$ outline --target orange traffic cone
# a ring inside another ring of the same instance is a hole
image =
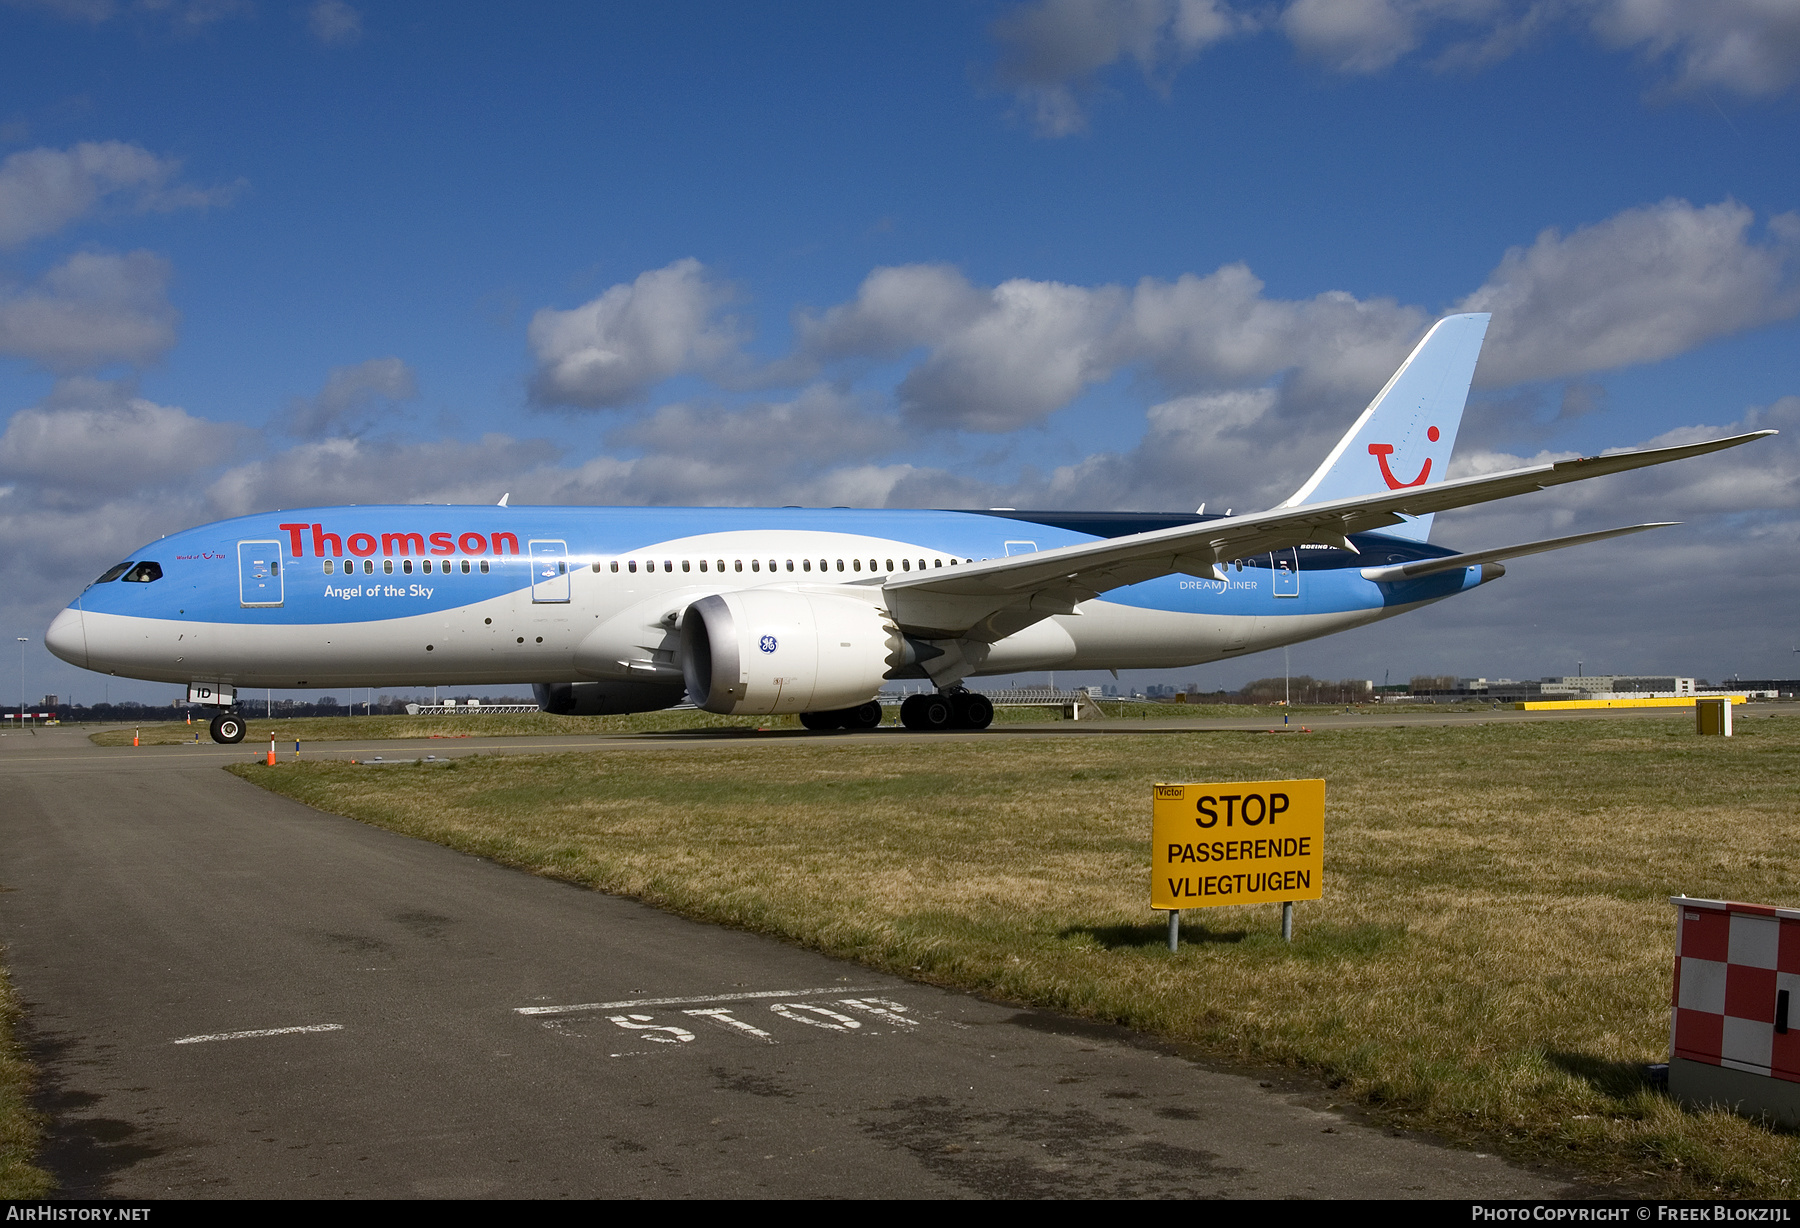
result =
[[[139,746],[139,731],[134,728],[133,744],[134,748]]]
[[[275,766],[276,762],[275,739],[273,731],[270,736],[269,750],[267,756],[267,766]]]

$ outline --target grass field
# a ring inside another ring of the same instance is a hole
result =
[[[272,731],[279,740],[304,742],[469,736],[494,737],[610,734],[712,728],[799,729],[797,716],[731,717],[690,709],[601,717],[569,717],[540,713],[509,715],[438,717],[389,716],[271,719],[259,717],[250,704],[241,711],[246,723],[245,745],[267,742]],[[1283,709],[1266,706],[1136,703],[1107,702],[1100,706],[1110,721],[1242,718],[1280,724]],[[101,746],[130,745],[135,733],[143,745],[170,745],[208,739],[206,719],[196,715],[194,723],[164,722],[139,725],[111,724],[95,727],[89,739]],[[1008,707],[996,710],[996,724],[1033,723],[1061,719],[1055,709]],[[1341,705],[1295,706],[1287,711],[1297,724],[1309,714],[1344,711]],[[1385,714],[1444,710],[1433,707],[1384,705],[1358,709]],[[886,724],[898,724],[897,711],[889,709]]]
[[[19,1019],[18,1005],[9,981],[0,969],[0,1199],[21,1199],[43,1196],[53,1187],[50,1175],[32,1164],[39,1140],[39,1123],[28,1102],[31,1085],[31,1069],[19,1051],[12,1032]]]
[[[306,803],[543,874],[648,900],[688,915],[767,933],[919,979],[1125,1024],[1233,1060],[1305,1068],[1385,1118],[1636,1189],[1694,1196],[1789,1196],[1800,1173],[1800,1137],[1719,1113],[1686,1113],[1644,1083],[1644,1064],[1666,1060],[1675,893],[1789,904],[1800,900],[1792,856],[1800,820],[1800,717],[1743,717],[1735,739],[1696,738],[1686,717],[1371,728],[1293,736],[1204,731],[1044,742],[914,742],[827,737],[688,752],[641,750],[622,760],[576,755],[486,757],[380,770],[326,762],[231,769]],[[1180,953],[1167,952],[1165,917],[1148,909],[1149,787],[1154,781],[1314,777],[1329,781],[1325,900],[1299,905],[1293,945],[1280,942],[1277,906],[1189,911]]]

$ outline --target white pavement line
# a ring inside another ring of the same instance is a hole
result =
[[[727,1029],[737,1033],[750,1036],[768,1044],[778,1043],[770,1033],[734,1016],[728,1008],[685,1009],[682,1013],[691,1017],[706,1018]]]
[[[664,998],[646,998],[629,1000],[553,1006],[514,1008],[515,1013],[530,1016],[633,1008],[638,1007],[682,1005],[778,998],[793,998],[828,994],[865,993],[888,988],[884,986],[836,987],[795,990],[761,991]]]
[[[191,1036],[171,1041],[177,1045],[183,1045],[216,1041],[304,1033],[313,1033],[343,1030],[344,1025],[331,1023],[267,1029],[251,1030]]]

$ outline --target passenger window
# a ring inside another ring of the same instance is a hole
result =
[[[690,560],[684,559],[681,564],[682,571],[685,573],[690,571]]]
[[[673,562],[670,560],[664,560],[664,572],[673,572],[674,568]]]
[[[618,561],[612,561],[610,569],[612,573],[618,573],[620,569]]]
[[[278,559],[276,560],[271,560],[271,576],[278,576],[280,572],[280,563]]]
[[[795,569],[795,565],[793,560],[790,559],[786,561],[786,570],[792,573]]]
[[[412,559],[406,559],[402,561],[402,570],[404,574],[412,574],[414,570],[414,565]]]
[[[943,559],[935,559],[933,565],[937,568],[941,568],[943,565]]]
[[[464,558],[461,562],[461,570],[463,574],[470,574],[471,570],[471,565],[470,560]]]
[[[751,561],[751,570],[754,572],[760,571],[760,565],[759,560],[753,559]]]
[[[699,570],[703,573],[708,570],[708,564],[707,560],[701,559],[699,562]]]
[[[802,560],[802,571],[810,573],[812,570],[812,563],[810,559]]]
[[[116,565],[105,572],[93,583],[97,584],[111,582],[118,579],[122,575],[133,565],[128,561]]]
[[[836,562],[836,570],[840,572],[845,571],[845,565],[844,560],[838,559]]]
[[[392,559],[384,559],[383,564],[383,572],[390,575],[394,573],[394,565]]]
[[[374,568],[372,559],[365,559],[363,563],[363,568],[364,574],[373,574]]]
[[[902,559],[902,571],[911,571],[911,564],[910,560]]]
[[[329,576],[335,574],[336,570],[336,564],[334,560],[326,559],[323,564],[323,570],[325,575]]]
[[[742,572],[743,568],[743,564],[742,560],[734,560],[734,570],[737,572]]]
[[[489,561],[484,559],[479,563],[479,569],[482,574],[488,574],[490,571],[490,566]]]
[[[768,570],[774,573],[777,569],[777,560],[771,559],[768,562]]]
[[[890,559],[886,561],[886,571],[891,572],[894,568],[893,561]]]
[[[854,559],[852,562],[852,569],[856,572],[861,572],[862,568],[862,564],[860,559]]]
[[[160,579],[163,573],[158,563],[151,561],[144,561],[138,563],[125,573],[123,579],[128,582],[147,583]]]
[[[725,560],[721,559],[716,560],[716,570],[720,573],[724,573],[726,569]]]

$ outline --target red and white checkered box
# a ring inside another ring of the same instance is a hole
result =
[[[1682,1060],[1800,1084],[1800,910],[1732,902],[1695,899],[1682,896],[1671,899],[1679,911],[1672,1006],[1671,1065],[1675,1068]]]

